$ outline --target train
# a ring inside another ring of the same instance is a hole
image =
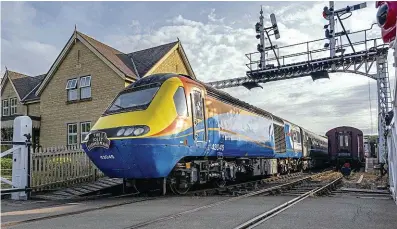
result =
[[[285,119],[233,97],[227,93],[213,88],[198,80],[186,75],[170,73],[162,73],[144,77],[129,85],[118,94],[100,117],[82,142],[82,148],[95,165],[108,177],[123,178],[125,185],[141,190],[145,187],[161,186],[163,190],[170,190],[177,194],[183,194],[196,185],[208,184],[222,187],[228,182],[254,177],[282,174],[307,170],[324,166],[328,160],[328,142],[326,137],[314,133]]]
[[[330,158],[330,164],[334,166],[338,169],[340,169],[344,163],[348,162],[355,169],[359,169],[365,161],[364,149],[363,132],[356,128],[348,126],[339,126],[327,131],[326,135],[328,138],[328,150]]]

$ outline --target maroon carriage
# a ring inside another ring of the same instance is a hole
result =
[[[326,134],[328,138],[328,150],[331,163],[339,168],[345,163],[348,162],[350,163],[352,167],[359,168],[364,161],[364,155],[363,132],[357,128],[345,126],[341,126],[329,130]]]

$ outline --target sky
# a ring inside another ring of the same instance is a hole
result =
[[[249,61],[244,54],[255,52],[258,41],[255,37],[255,24],[259,21],[259,9],[263,6],[265,25],[270,25],[269,14],[275,13],[281,37],[278,41],[271,37],[273,43],[282,46],[324,38],[324,25],[328,23],[322,16],[323,9],[329,2],[282,1],[234,2],[207,2],[1,2],[1,73],[4,74],[5,68],[33,76],[46,73],[49,69],[77,26],[77,30],[90,36],[123,52],[127,53],[175,41],[180,39],[197,78],[204,82],[208,82],[245,76],[249,69],[245,66]],[[309,77],[265,83],[259,88],[248,90],[243,87],[222,89],[240,99],[304,127],[319,134],[325,135],[326,131],[337,126],[347,125],[361,129],[366,134],[377,133],[377,102],[376,81],[361,75],[342,73],[332,73],[329,78],[314,81]],[[368,29],[376,22],[376,13],[375,2],[367,2],[367,8],[352,12],[352,16],[343,21],[345,28],[352,31]],[[306,45],[280,49],[280,56],[305,51]],[[392,51],[389,51],[389,73],[392,92],[395,84],[394,70],[392,66]],[[367,33],[368,37],[380,37],[380,28],[375,24],[372,30]],[[359,3],[355,2],[335,1],[335,8],[341,8]],[[286,59],[288,63],[302,61],[305,56]],[[324,41],[310,44],[310,48],[322,48]],[[365,39],[362,33],[351,38],[353,42]],[[329,53],[324,51],[314,57],[326,57]],[[342,29],[339,24],[336,29]],[[342,43],[348,43],[345,38]]]

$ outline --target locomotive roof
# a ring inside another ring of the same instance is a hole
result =
[[[252,112],[257,114],[266,116],[271,117],[280,123],[287,122],[300,127],[300,126],[293,123],[287,120],[277,116],[271,113],[260,108],[256,107],[238,99],[223,91],[216,89],[197,79],[194,79],[188,75],[171,73],[158,73],[160,74],[155,74],[144,77],[126,87],[125,90],[131,89],[131,88],[154,83],[159,83],[161,84],[170,78],[175,77],[185,77],[202,85],[206,90],[207,94],[220,100],[226,102],[231,103]],[[310,133],[315,136],[318,135],[301,127],[305,131]]]
[[[340,127],[336,127],[327,131],[326,135],[328,135],[334,132],[339,131],[353,131],[360,134],[364,134],[363,133],[360,129],[354,127],[348,126],[338,126]]]

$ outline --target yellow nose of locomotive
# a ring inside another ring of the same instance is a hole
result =
[[[179,78],[174,77],[167,80],[160,85],[145,85],[138,87],[128,88],[122,91],[92,128],[92,131],[114,129],[115,133],[111,134],[113,136],[107,136],[111,139],[118,139],[140,137],[149,137],[161,132],[162,132],[173,123],[178,116],[175,106],[175,101],[174,97],[179,87],[183,88],[183,84]]]

